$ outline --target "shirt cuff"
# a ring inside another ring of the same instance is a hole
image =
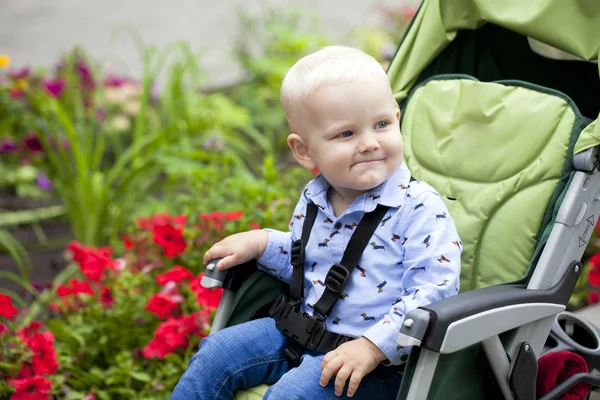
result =
[[[268,234],[268,242],[264,252],[257,260],[260,269],[262,269],[266,272],[276,276],[281,274],[282,265],[283,266],[289,263],[291,247],[290,233],[269,229],[264,229]],[[260,267],[262,266],[270,267],[268,268]]]
[[[362,335],[374,344],[382,351],[389,361],[390,365],[400,365],[406,358],[405,354],[407,354],[410,348],[400,346],[395,342],[399,331],[398,326],[388,317],[387,317],[377,322]],[[385,360],[383,363],[388,364]]]

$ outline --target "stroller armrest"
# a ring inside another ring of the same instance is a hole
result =
[[[237,292],[244,282],[251,274],[257,270],[256,260],[251,260],[245,263],[235,266],[224,271],[217,271],[215,267],[217,263],[220,259],[209,260],[203,277],[201,281],[202,287],[211,288],[221,287],[232,292]]]
[[[581,270],[581,263],[577,261],[572,263],[560,281],[551,288],[544,290],[531,290],[522,285],[509,285],[493,286],[462,293],[414,310],[407,314],[396,342],[402,346],[416,345],[440,353],[453,353],[485,339],[534,321],[562,312],[570,297]]]

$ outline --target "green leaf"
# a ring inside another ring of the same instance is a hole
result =
[[[85,348],[85,342],[84,338],[80,335],[67,328],[63,321],[55,319],[50,319],[47,323],[48,328],[55,336],[58,341],[66,342],[75,347],[76,350],[80,350]]]
[[[136,371],[129,371],[129,375],[133,378],[139,381],[144,382],[150,382],[152,378],[151,377],[148,373],[144,372]]]

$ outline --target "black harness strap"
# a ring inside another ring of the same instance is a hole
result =
[[[357,265],[375,230],[389,208],[379,204],[374,211],[364,215],[350,239],[339,264],[334,264],[327,273],[325,280],[325,291],[314,307],[313,315],[303,312],[300,306],[303,299],[305,249],[318,212],[317,206],[309,201],[307,208],[301,239],[296,240],[292,245],[290,261],[293,267],[290,285],[290,297],[282,293],[272,305],[268,314],[275,319],[277,328],[289,338],[288,347],[283,351],[291,367],[298,366],[301,354],[307,349],[319,351],[325,353],[354,338],[350,336],[327,331],[325,324],[325,320],[337,301],[348,281],[350,275]]]
[[[307,243],[318,212],[318,208],[313,202],[309,202],[307,206],[306,214],[301,237],[292,244],[290,261],[293,268],[290,284],[290,294],[291,300],[297,304],[300,304],[303,298],[304,280],[304,256],[305,248]]]
[[[329,270],[325,279],[325,291],[314,307],[314,315],[325,320],[335,305],[347,283],[351,274],[356,267],[373,234],[389,208],[378,204],[377,208],[373,211],[364,215],[355,231],[350,239],[339,264],[334,264]]]

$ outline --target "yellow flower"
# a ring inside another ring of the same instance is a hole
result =
[[[10,65],[10,61],[11,61],[9,56],[5,54],[0,54],[0,68],[6,68]]]
[[[29,84],[27,80],[25,79],[17,79],[14,84],[15,88],[23,90],[27,90],[29,86]]]

